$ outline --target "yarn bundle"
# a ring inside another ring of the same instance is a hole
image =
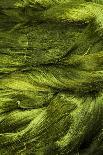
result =
[[[103,1],[101,0],[20,0],[1,0],[0,3],[0,155],[80,155],[103,155]]]

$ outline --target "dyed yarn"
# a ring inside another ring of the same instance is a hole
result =
[[[22,0],[1,0],[0,3],[0,155],[80,155],[103,155],[103,4],[102,0]]]

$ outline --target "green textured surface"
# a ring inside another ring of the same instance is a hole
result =
[[[1,0],[0,3],[0,155],[103,155],[103,1],[101,0],[22,0]]]

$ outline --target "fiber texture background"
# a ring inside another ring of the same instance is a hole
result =
[[[103,0],[0,0],[0,155],[103,155]]]

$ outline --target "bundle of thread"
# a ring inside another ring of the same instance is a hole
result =
[[[0,155],[79,155],[103,155],[103,1],[101,0],[22,0],[1,0],[0,3]]]

